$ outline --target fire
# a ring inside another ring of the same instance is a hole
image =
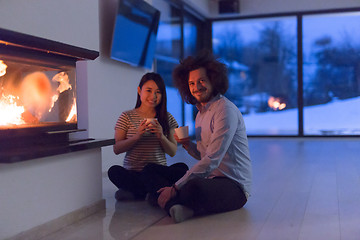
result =
[[[56,94],[52,96],[51,101],[51,106],[49,110],[49,112],[51,112],[54,106],[56,101],[58,100],[59,96],[59,94]]]
[[[271,96],[268,101],[268,106],[274,110],[282,110],[286,107],[286,103],[281,100],[281,98],[278,98]]]
[[[18,106],[16,101],[20,99],[19,98],[12,95],[5,95],[3,92],[0,98],[0,126],[12,124],[17,125],[24,124],[25,122],[22,116],[22,115],[25,111],[24,107],[22,106]],[[0,61],[0,77],[4,76],[6,73],[7,66],[1,59]]]
[[[51,104],[51,100],[52,90],[50,82],[47,76],[42,72],[33,72],[24,77],[20,87],[21,89],[21,99],[25,108],[33,114],[37,119],[41,119],[42,115],[50,108]]]
[[[69,79],[68,75],[64,72],[57,73],[52,79],[53,82],[58,82],[59,84],[58,88],[57,88],[56,92],[52,97],[51,106],[49,110],[49,112],[51,112],[53,107],[54,107],[55,102],[58,100],[60,94],[65,91],[72,88],[71,84],[69,83]]]
[[[66,122],[70,122],[76,120],[77,114],[77,112],[76,99],[74,98],[73,104],[69,114],[66,120]]]
[[[60,94],[72,88],[71,84],[69,82],[69,77],[65,72],[61,72],[55,75],[52,80],[54,82],[58,82],[59,85],[55,92],[52,89],[52,85],[45,73],[37,71],[26,75],[22,81],[19,88],[19,96],[15,96],[8,93],[0,92],[0,118],[0,126],[11,125],[18,125],[31,123],[32,124],[37,124],[40,122],[43,115],[46,111],[52,112],[51,111]],[[65,122],[72,122],[77,120],[77,115],[76,98],[74,98],[72,107],[68,116]],[[0,59],[0,76],[5,75],[7,66]],[[49,115],[45,115],[46,118]]]
[[[1,115],[0,122],[0,126],[5,125],[13,124],[17,125],[24,124],[25,122],[22,117],[22,115],[25,111],[24,107],[22,106],[18,106],[16,102],[17,97],[10,95],[6,95],[2,94],[2,96],[0,99],[0,117]]]
[[[0,62],[0,77],[5,75],[6,74],[6,70],[7,66],[1,59]]]
[[[58,82],[59,84],[58,88],[57,89],[58,92],[61,93],[69,89],[72,89],[72,87],[70,83],[69,84],[69,79],[68,75],[64,72],[61,72],[57,74],[52,78],[53,83],[54,82]]]

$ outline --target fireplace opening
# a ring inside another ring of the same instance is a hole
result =
[[[75,66],[58,66],[57,68],[41,65],[31,64],[25,64],[19,61],[12,61],[5,58],[0,58],[2,68],[5,69],[0,77],[0,128],[14,128],[42,125],[46,124],[73,123],[77,122]]]
[[[76,61],[93,60],[99,56],[98,52],[73,46],[58,42],[8,30],[0,29],[0,150],[2,155],[6,151],[17,151],[24,152],[36,149],[51,148],[69,144],[69,134],[78,131],[84,131],[84,129],[78,129],[77,118],[77,104]]]

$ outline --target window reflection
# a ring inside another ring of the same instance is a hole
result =
[[[172,71],[178,63],[181,56],[181,14],[180,10],[172,6],[163,0],[156,0],[152,4],[161,11],[159,27],[157,39],[157,45],[155,55],[155,66],[156,70],[164,79],[167,91],[167,100],[168,110],[175,118],[180,125],[182,125],[183,114],[182,107],[182,101],[177,91],[173,86],[172,79]]]
[[[188,14],[185,14],[184,19],[184,54],[183,58],[193,55],[197,55],[196,54],[203,46],[201,43],[205,40],[201,38],[201,28],[202,22]],[[185,104],[183,109],[184,113],[184,125],[189,126],[189,133],[194,136],[195,132],[195,120],[197,109],[193,105],[189,104]]]
[[[184,57],[185,57],[196,54],[196,53],[200,48],[200,44],[201,40],[198,36],[198,25],[197,20],[189,15],[185,15],[184,20]]]
[[[180,125],[189,125],[189,134],[193,135],[195,131],[194,120],[195,116],[194,112],[194,108],[192,105],[184,104],[177,90],[173,87],[172,78],[172,72],[174,68],[179,62],[179,60],[190,55],[195,55],[200,48],[202,39],[199,37],[200,25],[203,24],[185,11],[184,16],[180,15],[184,12],[179,10],[178,6],[171,4],[163,0],[153,0],[153,5],[161,11],[160,21],[157,42],[157,47],[155,57],[156,65],[156,70],[164,79],[166,85],[168,98],[168,110],[176,119]]]

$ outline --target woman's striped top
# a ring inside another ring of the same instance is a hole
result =
[[[130,170],[141,171],[146,164],[151,163],[156,163],[162,165],[167,165],[165,153],[160,143],[155,134],[149,132],[145,132],[141,139],[129,150],[126,153],[124,160],[124,168]],[[143,118],[139,115],[135,109],[123,112],[118,119],[115,126],[115,130],[122,129],[120,130],[126,131],[126,137],[129,138],[136,134],[138,128]],[[168,116],[169,126],[170,129],[177,128],[178,124],[174,117],[168,112]]]

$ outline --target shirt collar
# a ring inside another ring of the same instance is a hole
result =
[[[212,104],[214,102],[221,98],[223,96],[220,94],[218,94],[210,100],[205,106],[203,106],[199,103],[196,104],[197,109],[201,112],[208,110]]]

